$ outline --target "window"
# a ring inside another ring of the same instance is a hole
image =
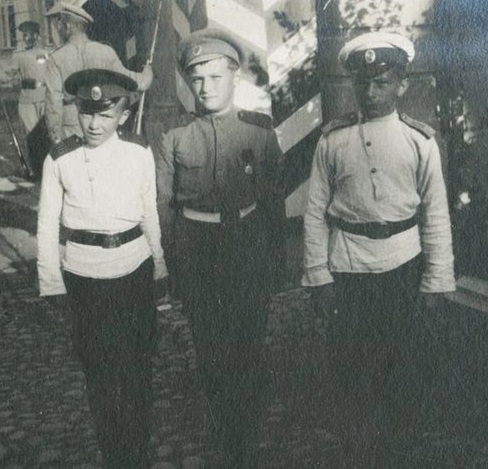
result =
[[[0,21],[1,25],[0,30],[1,31],[0,38],[0,48],[15,48],[17,45],[16,35],[15,12],[14,5],[0,5]]]
[[[54,44],[53,31],[53,27],[52,22],[48,20],[47,23],[47,36],[46,40],[48,44]],[[44,14],[48,12],[53,6],[54,4],[54,0],[44,0]]]

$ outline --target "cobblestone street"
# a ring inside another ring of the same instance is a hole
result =
[[[0,335],[0,467],[7,469],[65,468],[90,469],[100,468],[101,459],[96,445],[95,434],[85,395],[84,377],[70,347],[69,320],[62,312],[50,309],[38,296],[33,282],[34,270],[32,262],[23,265],[14,263],[11,272],[4,272],[0,277],[1,298]],[[338,468],[337,457],[340,445],[330,432],[325,407],[321,406],[326,379],[321,352],[327,330],[315,321],[308,307],[307,294],[300,288],[276,296],[272,305],[265,344],[269,377],[267,388],[267,412],[262,416],[260,432],[260,469]],[[152,469],[180,469],[217,468],[222,457],[211,438],[211,421],[206,402],[197,381],[194,351],[188,325],[178,305],[160,307],[158,324],[160,336],[158,352],[154,360],[155,372],[154,386],[155,398],[151,447]],[[431,435],[429,445],[398,450],[398,468],[483,468],[485,463],[482,451],[463,439],[448,438],[442,433]]]
[[[53,310],[39,298],[27,272],[1,275],[2,306],[0,321],[1,328],[0,403],[0,465],[6,469],[23,468],[97,468],[100,463],[93,427],[85,396],[83,375],[70,347],[69,320],[59,311]],[[159,312],[160,343],[155,360],[155,396],[153,437],[151,443],[154,469],[198,468],[204,459],[209,467],[217,467],[219,455],[210,438],[210,418],[204,397],[197,383],[195,360],[188,323],[176,306]],[[298,398],[293,382],[297,377],[296,358],[291,360],[289,343],[297,343],[300,335],[309,333],[311,324],[302,311],[306,298],[303,291],[296,290],[275,298],[267,341],[267,349],[271,374],[268,412],[263,418],[261,445],[263,468],[329,467],[337,444],[325,428],[315,427],[297,407],[292,413],[289,405]],[[280,312],[285,301],[293,314],[299,314],[300,329],[292,331]],[[308,420],[307,428],[300,425]]]

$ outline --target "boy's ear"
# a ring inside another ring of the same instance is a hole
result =
[[[236,86],[240,83],[241,77],[241,70],[239,67],[234,73],[234,86]]]
[[[131,113],[129,109],[125,109],[122,113],[120,118],[119,121],[119,126],[123,125],[127,120],[129,117]]]
[[[402,79],[397,90],[397,97],[401,97],[407,90],[409,86],[409,78],[406,78]]]

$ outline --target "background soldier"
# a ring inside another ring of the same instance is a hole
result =
[[[68,76],[77,71],[90,68],[108,69],[127,75],[137,82],[138,90],[146,90],[151,84],[153,78],[152,67],[147,64],[141,73],[132,72],[124,67],[116,53],[111,47],[88,39],[86,32],[88,23],[93,22],[93,18],[79,5],[66,2],[59,2],[45,15],[54,19],[58,34],[64,45],[53,53],[49,62],[46,79],[47,91],[46,98],[47,102],[46,115],[50,138],[54,143],[72,135],[82,135],[78,120],[74,97],[67,93],[62,85]]]
[[[281,153],[269,116],[236,109],[233,104],[234,91],[238,78],[241,49],[232,37],[217,30],[201,30],[193,33],[180,42],[179,57],[181,68],[187,75],[201,111],[196,115],[183,116],[179,124],[161,136],[156,156],[158,203],[164,240],[177,238],[177,262],[181,269],[181,291],[184,308],[190,319],[201,375],[224,449],[228,457],[228,468],[256,468],[255,462],[245,459],[257,451],[251,447],[257,428],[264,371],[261,356],[261,340],[266,324],[266,309],[272,286],[272,271],[278,266],[270,254],[279,243],[284,212],[283,199],[276,189]]]
[[[419,414],[422,371],[427,357],[420,347],[421,329],[417,327],[417,311],[429,315],[440,306],[441,293],[455,290],[449,213],[439,151],[431,128],[397,112],[396,104],[407,88],[406,65],[414,57],[414,45],[407,39],[396,34],[370,33],[349,41],[340,52],[340,58],[351,73],[360,111],[331,122],[324,128],[315,153],[310,182],[310,194],[305,216],[305,270],[303,285],[312,287],[312,298],[318,311],[339,310],[334,331],[333,355],[329,357],[333,374],[329,382],[335,384],[342,416],[332,420],[342,424],[346,439],[346,468],[392,467],[384,460],[386,443],[412,429]]]
[[[115,131],[128,117],[129,93],[138,87],[131,78],[111,71],[90,69],[78,72],[69,77],[65,85],[69,93],[76,96],[84,139],[73,136],[54,146],[44,163],[38,225],[38,266],[40,293],[56,305],[63,306],[66,291],[74,314],[74,340],[86,377],[88,398],[97,428],[99,444],[109,469],[149,468],[147,454],[152,398],[152,372],[150,359],[155,344],[156,322],[153,281],[163,279],[167,274],[160,242],[160,231],[157,212],[154,160],[151,151],[134,139],[120,138]],[[68,233],[65,254],[60,267],[58,240],[60,218]]]
[[[20,81],[21,89],[19,97],[18,112],[25,129],[26,134],[30,133],[44,113],[45,107],[45,76],[47,65],[48,55],[48,51],[39,44],[40,33],[39,32],[39,24],[31,21],[25,21],[19,25],[19,30],[23,33],[24,49],[14,52],[12,58],[5,66],[4,71],[10,80],[20,75]]]

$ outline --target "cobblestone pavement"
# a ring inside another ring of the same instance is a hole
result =
[[[7,469],[52,469],[57,468],[100,469],[101,458],[97,448],[93,424],[86,401],[84,378],[70,345],[68,320],[62,312],[50,309],[44,301],[38,298],[34,282],[34,267],[31,263],[15,264],[0,276],[0,467]],[[329,424],[326,413],[322,406],[324,377],[322,348],[326,333],[325,325],[317,323],[308,307],[307,293],[300,289],[294,289],[276,296],[272,304],[265,344],[269,376],[267,409],[262,418],[260,433],[260,469],[336,469],[339,443],[328,430]],[[192,469],[217,467],[221,457],[210,436],[210,417],[203,394],[197,383],[195,356],[187,321],[176,303],[172,308],[162,307],[158,318],[160,337],[158,352],[154,360],[155,372],[154,386],[155,392],[153,436],[151,442],[151,457],[154,469]],[[432,435],[428,446],[398,452],[398,468],[484,468],[482,453],[464,440]]]
[[[100,455],[97,449],[93,425],[86,401],[83,373],[71,350],[68,321],[62,312],[50,309],[44,301],[38,298],[29,271],[16,272],[0,276],[2,296],[0,320],[0,354],[2,358],[0,366],[0,466],[6,469],[23,468],[70,468],[87,469],[100,467]],[[195,357],[187,321],[182,315],[179,305],[159,311],[160,344],[154,363],[155,367],[155,393],[153,437],[151,441],[154,469],[198,468],[204,459],[210,468],[217,465],[220,455],[210,439],[210,420],[204,397],[197,383]],[[272,377],[268,391],[271,397],[267,413],[263,419],[261,446],[263,466],[267,468],[324,467],[321,462],[338,444],[325,429],[319,427],[301,428],[291,413],[287,416],[286,405],[296,398],[291,380],[290,358],[285,342],[299,340],[292,334],[303,334],[307,327],[306,320],[302,322],[303,329],[290,333],[281,314],[272,314],[266,342]],[[285,301],[292,311],[303,305],[306,294],[299,289],[275,298],[273,310],[279,310]]]

